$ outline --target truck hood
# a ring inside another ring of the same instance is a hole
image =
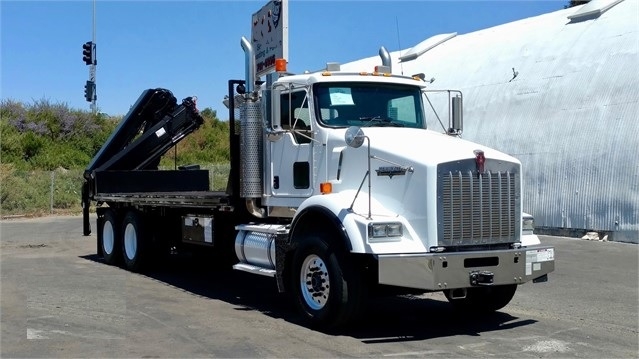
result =
[[[482,150],[486,158],[515,163],[520,163],[516,158],[491,148],[456,137],[446,135],[429,130],[391,127],[366,127],[362,129],[365,135],[370,139],[371,155],[378,156],[390,160],[395,159],[408,161],[412,163],[400,163],[401,165],[410,166],[418,163],[429,166],[447,162],[475,157],[474,150]],[[362,147],[367,146],[365,142]]]

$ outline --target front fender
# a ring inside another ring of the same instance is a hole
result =
[[[294,238],[297,233],[322,225],[322,229],[333,230],[339,233],[341,239],[345,246],[350,252],[357,253],[364,253],[363,238],[362,233],[352,218],[354,214],[348,210],[350,203],[346,204],[344,196],[339,194],[329,194],[320,196],[313,196],[303,202],[298,208],[292,221],[291,228],[291,233]],[[330,229],[325,227],[330,225]]]
[[[339,229],[347,246],[352,253],[386,254],[391,253],[422,253],[427,251],[425,247],[413,229],[410,223],[403,217],[388,211],[378,202],[372,199],[369,213],[368,199],[365,194],[359,196],[352,206],[356,191],[346,191],[342,192],[310,197],[302,203],[294,216],[291,230],[293,234],[299,227],[300,223],[310,223],[306,220],[314,218],[307,215],[312,212],[321,213],[330,218],[332,223]],[[368,241],[368,225],[372,222],[400,222],[403,226],[403,237],[396,237],[388,241],[379,240],[375,241]]]

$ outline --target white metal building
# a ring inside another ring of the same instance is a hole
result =
[[[412,48],[391,53],[393,72],[408,75],[423,73],[433,88],[462,90],[464,98],[464,138],[496,148],[520,159],[524,172],[523,202],[525,211],[534,215],[539,232],[560,229],[578,236],[590,230],[609,235],[612,240],[639,243],[639,0],[593,0],[588,4],[558,11],[466,34],[441,34],[430,37]],[[358,70],[380,64],[380,57],[372,57],[343,65],[347,69]],[[432,116],[429,123],[430,128],[442,128]]]

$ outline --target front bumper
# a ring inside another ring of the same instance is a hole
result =
[[[485,283],[483,285],[494,285],[521,284],[541,277],[554,271],[554,248],[549,246],[533,246],[533,247],[505,250],[462,252],[410,254],[379,255],[379,283],[390,285],[436,291],[440,290],[472,287],[470,274],[479,272],[492,274],[491,284]]]

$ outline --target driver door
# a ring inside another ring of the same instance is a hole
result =
[[[284,132],[282,137],[277,141],[269,142],[270,168],[270,178],[271,196],[270,205],[279,206],[296,206],[313,193],[312,172],[313,165],[312,156],[312,148],[313,144],[311,128],[312,124],[307,91],[305,89],[281,92],[279,102],[279,108],[280,124]],[[277,114],[278,110],[273,112]]]

